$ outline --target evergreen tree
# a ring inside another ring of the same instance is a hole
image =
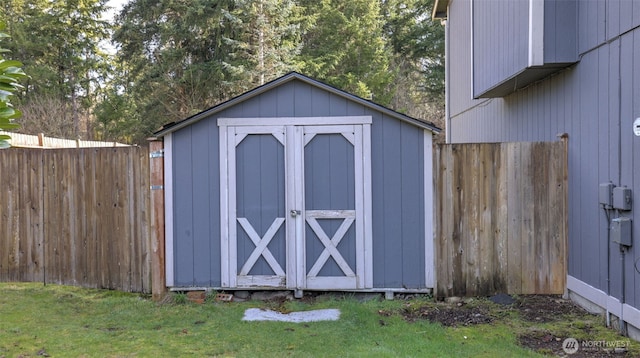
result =
[[[390,106],[396,110],[417,118],[433,122],[439,127],[444,128],[444,30],[442,25],[431,20],[431,12],[433,5],[433,0],[386,0],[382,2],[385,21],[384,29],[388,40],[388,45],[392,54],[391,61],[395,76],[393,83],[389,91],[394,94]]]
[[[387,40],[383,31],[384,20],[381,14],[380,2],[375,0],[354,0],[350,1],[332,0],[303,0],[302,2],[306,8],[306,14],[313,25],[304,35],[303,46],[300,57],[301,67],[304,73],[341,89],[384,105],[389,104],[392,96],[388,89],[389,84],[393,82],[393,75],[390,71],[390,52],[388,51]]]
[[[210,0],[176,1],[168,0],[135,0],[126,5],[118,18],[120,26],[115,33],[114,40],[119,46],[119,57],[130,87],[128,92],[139,111],[138,117],[132,119],[142,122],[140,127],[144,135],[148,135],[164,123],[183,119],[295,68],[293,61],[299,47],[300,19],[298,15],[300,11],[293,0],[228,0],[224,1]]]
[[[296,70],[341,89],[416,117],[438,122],[444,109],[444,36],[442,26],[430,20],[431,0],[130,0],[115,20],[118,25],[112,38],[118,50],[114,57],[107,56],[99,47],[113,27],[102,19],[106,0],[8,0],[0,3],[0,18],[6,18],[7,30],[15,39],[7,46],[24,64],[31,76],[16,99],[25,114],[20,120],[25,130],[67,137],[81,137],[84,123],[88,134],[102,139],[141,142],[162,124],[185,118],[292,70]]]
[[[295,57],[299,54],[301,46],[301,31],[305,26],[305,22],[302,18],[302,9],[292,0],[245,0],[236,2],[237,7],[229,13],[241,25],[234,38],[227,39],[233,46],[235,50],[230,59],[238,64],[234,67],[245,74],[244,82],[251,85],[261,85],[268,81],[298,68],[294,62]],[[246,87],[242,89],[247,91],[251,87]]]
[[[355,0],[347,2],[335,0],[133,0],[123,9],[116,22],[120,24],[113,38],[118,46],[116,73],[110,80],[112,87],[104,96],[96,111],[101,136],[106,139],[142,140],[164,123],[183,119],[292,70],[296,70],[341,89],[416,117],[438,122],[443,110],[444,42],[442,27],[430,21],[431,0]]]
[[[416,85],[422,91],[426,93],[435,101],[443,102],[444,90],[444,27],[439,23],[434,23],[430,17],[433,6],[433,0],[387,0],[383,2],[386,21],[385,28],[393,53],[413,63],[416,72],[420,73],[422,77]]]
[[[22,58],[25,66],[31,75],[31,79],[25,83],[25,91],[21,94],[20,100],[25,110],[24,129],[30,132],[31,124],[35,125],[34,131],[44,131],[48,134],[62,134],[66,136],[83,137],[81,123],[87,124],[91,121],[90,110],[95,103],[96,91],[102,84],[106,62],[106,56],[100,48],[100,42],[109,38],[109,24],[101,19],[105,9],[105,0],[70,0],[58,1],[36,0],[6,0],[0,7],[0,16],[7,19],[7,30],[15,39],[8,48]],[[64,109],[57,114],[65,117],[62,122],[66,129],[46,127],[50,123],[43,118],[32,118],[28,113],[35,112],[42,113],[30,104],[35,103],[53,103],[59,104]],[[86,125],[84,132],[88,130]]]

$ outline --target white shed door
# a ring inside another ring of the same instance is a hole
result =
[[[221,159],[222,287],[277,287],[293,289],[355,289],[372,287],[371,237],[370,220],[371,215],[370,162],[370,117],[324,118],[219,119]]]

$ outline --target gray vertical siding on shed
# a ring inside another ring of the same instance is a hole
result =
[[[372,115],[373,119],[372,130],[372,165],[374,288],[425,288],[424,234],[423,129],[404,123],[341,97],[299,81],[291,81],[245,101],[189,126],[176,131],[173,135],[174,159],[174,221],[175,287],[201,286],[220,287],[220,270],[219,167],[217,118],[317,116]],[[321,247],[316,247],[311,254],[317,256]],[[208,144],[193,143],[204,139]],[[201,175],[207,178],[194,178]]]
[[[176,265],[174,265],[174,278],[176,286],[220,286],[220,264],[219,259],[211,261],[212,257],[220,258],[220,244],[218,239],[220,235],[219,183],[218,128],[216,122],[202,121],[173,134],[173,141],[174,225],[174,257]]]
[[[375,118],[372,128],[372,182],[374,265],[373,269],[374,287],[392,287],[423,288],[425,284],[424,239],[424,160],[422,130],[398,121]]]
[[[640,205],[640,138],[633,136],[631,129],[634,118],[640,117],[640,28],[640,1],[581,1],[578,8],[579,46],[582,56],[579,63],[559,73],[503,98],[472,100],[469,95],[469,82],[456,72],[465,72],[470,66],[470,42],[462,22],[469,19],[469,3],[465,1],[452,1],[450,9],[451,65],[451,142],[556,141],[556,134],[566,132],[569,136],[569,274],[578,279],[618,298],[622,297],[622,270],[618,245],[607,243],[607,220],[598,203],[597,187],[599,183],[610,181],[633,188],[634,210],[621,215],[633,217],[634,244],[626,256],[626,303],[640,308],[640,276],[631,263],[640,257]],[[608,275],[612,280],[607,286]]]
[[[305,147],[305,210],[355,210],[354,147],[341,134],[318,134]]]

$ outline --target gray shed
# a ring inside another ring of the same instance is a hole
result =
[[[434,286],[432,136],[441,130],[432,124],[409,117],[297,73],[291,73],[182,121],[166,126],[155,134],[164,144],[165,236],[166,287],[176,290],[205,289],[288,289],[300,294],[305,290],[326,290],[404,292],[427,292]]]

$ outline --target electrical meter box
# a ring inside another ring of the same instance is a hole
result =
[[[628,246],[632,246],[632,220],[629,218],[623,217],[612,219],[610,233],[612,241],[621,245]]]
[[[608,209],[612,207],[613,203],[613,196],[612,198],[614,186],[613,183],[602,183],[600,184],[599,185],[599,203],[603,205]]]
[[[632,209],[632,191],[630,188],[622,187],[615,187],[613,190],[613,208],[620,210],[628,211]]]

